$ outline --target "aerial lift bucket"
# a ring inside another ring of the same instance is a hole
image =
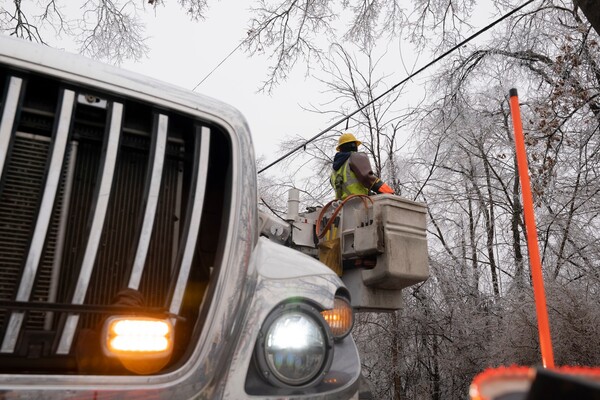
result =
[[[339,216],[333,211],[327,214],[327,218],[339,218],[339,222],[330,223],[319,245],[320,252],[325,251],[322,261],[337,272],[343,267],[342,279],[350,291],[352,304],[355,309],[372,311],[392,311],[402,307],[401,289],[426,280],[429,275],[426,230],[426,206],[394,195],[378,195],[368,197],[368,202],[358,196],[340,206]],[[332,237],[327,236],[332,231]]]
[[[356,310],[375,311],[392,311],[402,308],[401,289],[425,281],[429,275],[426,224],[427,209],[425,204],[412,201],[395,195],[385,194],[372,196],[360,195],[351,196],[341,201],[333,201],[322,208],[312,208],[298,214],[299,192],[295,189],[289,192],[289,210],[285,219],[261,213],[259,217],[259,228],[262,235],[319,259],[341,277],[350,292],[352,305]]]

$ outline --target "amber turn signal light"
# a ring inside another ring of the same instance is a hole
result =
[[[335,339],[341,339],[348,335],[352,329],[354,322],[353,308],[352,307],[347,299],[342,297],[336,297],[334,301],[334,308],[329,310],[322,311],[321,314],[329,326]]]
[[[174,329],[170,320],[141,317],[119,316],[112,316],[105,321],[103,332],[103,351],[109,357],[118,358],[125,367],[133,372],[141,374],[153,373],[159,370],[170,360],[173,349]]]

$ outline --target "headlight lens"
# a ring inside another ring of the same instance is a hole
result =
[[[300,312],[296,312],[280,316],[271,326],[266,334],[265,348],[266,358],[269,369],[282,381],[291,385],[298,385],[312,379],[320,370],[326,355],[325,335],[314,319]]]
[[[326,373],[331,363],[333,353],[332,348],[332,336],[322,318],[316,309],[304,303],[295,303],[281,306],[267,318],[260,333],[256,351],[257,360],[263,376],[270,382],[278,386],[287,387],[307,386],[317,381],[319,377]]]

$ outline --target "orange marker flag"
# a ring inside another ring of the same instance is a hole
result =
[[[523,201],[524,214],[531,271],[538,323],[539,336],[540,342],[542,361],[544,368],[554,368],[554,360],[549,325],[546,301],[538,241],[537,233],[531,189],[529,177],[529,172],[526,152],[521,120],[517,90],[513,88],[509,90],[511,114],[513,122],[518,169],[521,185]]]

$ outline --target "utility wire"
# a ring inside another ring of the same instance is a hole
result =
[[[246,42],[248,41],[249,43],[255,38],[261,34],[264,28],[260,28],[255,31],[250,38],[247,38],[241,41],[237,46],[206,75],[191,91],[194,91],[207,79],[226,61]],[[281,3],[273,12],[273,13],[277,12],[283,5],[285,3]]]
[[[243,45],[245,41],[243,39],[238,45],[238,46],[233,49],[228,55],[205,76],[192,90],[193,91],[194,91],[207,79],[230,57]]]
[[[337,121],[303,143],[271,163],[257,172],[259,174],[270,168],[288,157],[298,151],[305,148],[307,145],[331,130],[344,121],[349,119],[353,116],[372,104],[379,100],[394,90],[431,66],[446,57],[453,52],[464,45],[514,14],[533,2],[535,0],[528,0],[527,2],[509,12],[467,38],[444,53],[431,61],[427,64],[401,81],[396,84],[386,91],[361,107]]]

